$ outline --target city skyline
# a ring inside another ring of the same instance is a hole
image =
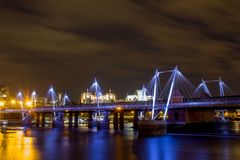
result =
[[[193,85],[193,83],[187,79],[186,80],[191,84],[188,84],[192,91],[187,95],[183,95],[185,98],[198,97],[197,93],[199,94],[203,92],[211,97],[225,96],[229,96],[238,95],[238,93],[233,90],[226,84],[224,82],[221,77],[218,77],[218,79],[213,79],[209,80],[202,78],[199,84],[197,85]],[[53,89],[55,93],[63,96],[69,94],[64,90],[59,90],[50,85],[48,90],[44,93],[35,92],[41,89],[37,89],[25,88],[21,90],[17,88],[13,88],[9,86],[1,86],[1,96],[3,96],[6,91],[11,95],[11,98],[17,96],[20,92],[22,95],[22,92],[25,98],[30,97],[33,92],[38,95],[40,97],[47,97],[47,93],[48,93],[50,89]],[[105,94],[113,93],[115,98],[119,100],[128,99],[128,95],[132,96],[136,96],[142,93],[138,93],[139,91],[144,92],[151,96],[154,93],[150,93],[151,87],[151,81],[148,82],[150,83],[145,83],[142,87],[144,88],[136,88],[130,92],[126,93],[122,96],[117,95],[116,97],[115,93],[119,93],[116,91],[112,92],[112,89],[104,90],[102,90],[101,86],[98,86],[100,91],[100,95]],[[82,98],[82,94],[87,94],[88,92],[94,94],[96,94],[94,90],[92,90],[92,88],[95,84],[99,85],[98,84],[95,77],[95,79],[90,87],[86,88],[86,90],[80,92],[80,95],[75,95],[72,97],[77,97],[77,99],[71,99],[72,102],[76,103]],[[163,79],[165,79],[165,84],[160,84],[161,82],[159,81],[159,91],[162,92],[167,85],[167,81],[171,79],[171,78],[170,74],[168,78],[164,77]],[[165,72],[171,72],[174,70],[169,70],[165,71],[161,71],[164,73]],[[160,94],[157,97],[162,98]],[[183,74],[179,71],[180,75],[182,75]],[[138,97],[138,99],[142,99],[140,98]],[[184,75],[183,76],[186,78]],[[144,85],[147,84],[146,86]],[[71,96],[71,91],[70,94]]]

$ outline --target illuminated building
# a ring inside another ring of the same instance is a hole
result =
[[[93,99],[93,94],[87,90],[86,92],[82,93],[80,99],[80,103],[85,104],[87,104],[92,103]]]
[[[38,99],[36,105],[37,106],[46,106],[47,104],[47,98],[43,97],[38,97]]]
[[[3,100],[8,100],[12,98],[12,88],[10,87],[2,87],[0,90],[0,99]]]
[[[147,95],[146,91],[142,90],[136,90],[136,93],[133,95],[127,95],[126,100],[127,102],[138,101],[148,101],[152,100],[152,96],[151,95]]]
[[[93,104],[97,103],[97,97],[96,95],[92,93],[87,90],[87,91],[81,94],[80,101],[81,104]],[[110,89],[109,92],[104,95],[99,96],[99,102],[102,103],[112,103],[116,101],[116,97],[114,93],[110,92],[112,91]]]

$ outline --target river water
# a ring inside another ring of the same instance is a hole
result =
[[[235,122],[233,130],[235,130],[234,134],[229,134],[229,132],[213,133],[169,133],[165,136],[151,137],[138,137],[136,131],[135,133],[129,125],[125,126],[124,131],[116,131],[112,130],[106,131],[96,131],[96,129],[89,130],[85,127],[73,128],[55,129],[49,128],[33,128],[11,127],[0,127],[0,160],[72,160],[82,159],[91,160],[143,160],[207,160],[240,160],[240,133],[239,128],[240,122]]]

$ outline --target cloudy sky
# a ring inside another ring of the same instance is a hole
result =
[[[110,88],[120,96],[133,92],[137,88],[141,88],[142,84],[147,83],[156,69],[162,70],[171,69],[178,64],[180,69],[196,86],[202,77],[206,79],[215,79],[221,76],[230,87],[239,93],[240,65],[240,0],[218,0],[180,0],[106,0],[102,1],[94,0],[0,0],[0,84],[22,89],[33,88],[44,94],[49,86],[53,85],[60,91],[67,91],[75,99],[88,87],[96,76],[105,92]]]

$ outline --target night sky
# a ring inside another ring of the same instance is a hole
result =
[[[90,86],[95,76],[105,92],[110,88],[121,97],[133,92],[149,81],[156,68],[160,70],[172,69],[178,63],[180,71],[196,85],[200,82],[201,77],[208,79],[217,79],[219,75],[235,92],[239,93],[240,61],[240,0],[234,0],[223,1],[217,0],[122,0],[6,0],[0,0],[0,84],[20,89],[35,89],[43,95],[52,84],[58,91],[65,91],[76,100],[80,93]]]

